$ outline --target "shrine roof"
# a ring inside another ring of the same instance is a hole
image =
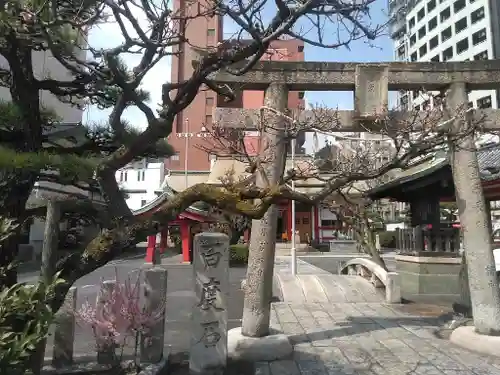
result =
[[[374,199],[389,197],[393,194],[393,192],[404,185],[408,185],[414,183],[439,172],[445,172],[447,177],[452,178],[450,160],[446,151],[439,151],[414,162],[410,167],[403,170],[397,170],[392,172],[391,177],[389,181],[374,188],[369,191],[368,195]],[[477,156],[481,178],[482,182],[500,180],[500,144],[494,144],[481,147],[477,151]]]
[[[161,189],[161,191],[157,198],[149,202],[144,206],[139,209],[133,211],[133,215],[138,215],[145,214],[150,212],[154,212],[158,206],[165,202],[170,198],[174,196],[176,193],[168,184],[164,183]],[[189,214],[193,214],[202,217],[208,217],[208,212],[197,204],[194,204],[187,208],[185,212]]]

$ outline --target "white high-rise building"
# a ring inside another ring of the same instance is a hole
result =
[[[394,41],[395,59],[399,61],[457,61],[482,60],[498,58],[500,53],[500,24],[499,20],[500,8],[500,2],[496,0],[393,0],[388,3],[391,20],[390,29],[391,37]],[[494,90],[482,90],[469,93],[469,106],[476,108],[498,108],[498,92]],[[410,92],[399,95],[400,107],[422,109],[431,104],[432,98],[428,98],[420,92]]]

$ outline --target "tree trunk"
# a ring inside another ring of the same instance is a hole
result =
[[[381,266],[384,270],[388,271],[387,267],[384,260],[381,256],[378,250],[375,245],[375,240],[373,230],[369,226],[368,222],[365,218],[366,237],[366,241],[363,247],[368,254],[370,255],[372,260],[377,264]]]
[[[489,233],[488,222],[475,147],[474,136],[470,134],[460,139],[452,149],[451,160],[458,210],[464,238],[464,248],[467,264],[472,310],[476,331],[481,334],[490,335],[500,335],[500,294],[496,278],[495,266]],[[468,100],[465,83],[458,82],[451,85],[451,89],[448,95],[448,104],[451,114],[458,117],[454,124],[454,129],[456,133],[467,131],[468,125],[465,116]]]
[[[269,334],[270,316],[270,305],[272,297],[273,277],[278,211],[277,205],[272,205],[261,219],[252,221],[252,232],[250,242],[249,255],[242,324],[242,334],[246,336],[261,337]],[[263,123],[267,128],[262,130],[261,155],[266,155],[264,167],[267,179],[271,185],[276,184],[281,178],[284,172],[286,160],[285,122],[283,117],[264,110],[266,115]],[[288,90],[285,84],[272,83],[266,91],[264,104],[269,107],[274,108],[284,114],[288,103]],[[263,176],[257,176],[257,184],[262,187],[267,186]]]

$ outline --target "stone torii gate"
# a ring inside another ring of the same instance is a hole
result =
[[[468,107],[468,90],[481,90],[496,89],[500,87],[500,59],[487,61],[406,63],[396,62],[371,64],[315,62],[258,62],[251,71],[242,76],[236,76],[222,70],[211,77],[217,84],[225,84],[236,90],[265,90],[265,105],[282,113],[286,111],[288,91],[354,91],[354,111],[331,111],[338,121],[337,132],[381,132],[375,120],[387,114],[389,90],[412,90],[447,91],[447,111],[437,120],[441,123],[449,119],[449,131],[457,133],[468,126],[469,121],[479,121],[485,131],[498,130],[500,126],[500,111],[493,109],[480,109],[467,113],[463,109]],[[475,326],[478,333],[489,334],[500,332],[500,298],[495,273],[490,270],[494,263],[491,249],[487,217],[482,190],[480,184],[478,164],[475,150],[474,137],[470,135],[460,140],[458,146],[451,149],[453,176],[461,223],[464,230],[464,243],[466,251]],[[216,108],[213,118],[224,126],[252,130],[260,128],[260,110],[228,108]],[[414,123],[428,118],[428,114],[424,111],[415,116],[415,112],[399,112],[389,113],[389,117],[401,122]],[[314,121],[315,113],[307,110],[293,116],[301,121]],[[272,116],[265,120],[274,123],[283,121]],[[273,275],[270,269],[271,275],[263,275],[264,280]],[[256,294],[266,295],[261,291],[252,291]],[[452,112],[454,117],[446,116]]]

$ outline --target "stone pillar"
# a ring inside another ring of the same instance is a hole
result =
[[[73,350],[75,334],[75,313],[77,298],[77,287],[71,287],[68,292],[64,304],[59,310],[55,317],[55,328],[53,346],[53,350],[52,365],[56,368],[72,365],[73,361]]]
[[[96,314],[98,315],[102,313],[103,306],[108,302],[109,302],[112,297],[116,283],[116,280],[107,280],[102,283],[101,288],[97,296],[96,301]],[[116,360],[116,355],[114,346],[109,347],[100,345],[100,343],[96,342],[97,350],[97,362],[104,365],[111,364],[115,364]]]
[[[229,292],[229,237],[222,233],[209,233],[205,232],[197,234],[194,238],[194,253],[193,266],[196,301],[193,307],[192,318],[190,356],[190,374],[222,373],[226,365],[227,357],[227,300]]]
[[[479,334],[492,335],[500,335],[500,298],[494,260],[490,241],[487,214],[481,183],[475,145],[474,138],[472,134],[461,138],[451,149],[451,163],[455,188],[455,192],[460,220],[464,236],[464,246],[467,264],[473,317],[476,330]],[[447,106],[450,112],[450,117],[455,116],[457,117],[453,124],[453,133],[467,132],[468,124],[465,111],[468,107],[468,99],[465,82],[456,82],[451,85],[447,98]]]
[[[47,209],[45,221],[45,225],[42,252],[42,257],[41,278],[49,285],[52,281],[55,273],[55,269],[57,261],[57,253],[59,237],[59,227],[61,211],[59,202],[52,200],[47,200]]]
[[[144,292],[145,302],[144,306],[148,314],[155,317],[151,327],[147,327],[147,331],[142,335],[141,342],[141,348],[140,357],[141,363],[157,363],[161,361],[163,356],[165,329],[165,314],[167,287],[167,270],[160,267],[155,267],[144,272]]]
[[[270,304],[272,296],[273,274],[275,252],[278,211],[277,205],[272,205],[260,220],[253,220],[247,274],[247,286],[245,290],[245,295],[242,324],[242,334],[246,336],[259,337],[269,335],[270,319]],[[286,158],[286,141],[285,143],[287,120],[281,115],[267,110],[263,110],[265,128],[263,130],[260,154],[267,162],[264,166],[266,176],[257,173],[256,182],[258,187],[268,187],[266,180],[271,184],[276,184],[280,179],[285,168]],[[264,105],[275,109],[280,113],[286,114],[288,102],[288,89],[285,83],[270,83],[265,93]]]
[[[47,202],[44,233],[41,258],[42,263],[40,270],[41,281],[45,282],[47,286],[52,283],[55,273],[55,269],[57,262],[57,252],[59,236],[59,227],[61,212],[59,201],[49,200]],[[43,366],[44,356],[46,348],[46,338],[39,343],[30,360],[34,374],[37,375]]]

